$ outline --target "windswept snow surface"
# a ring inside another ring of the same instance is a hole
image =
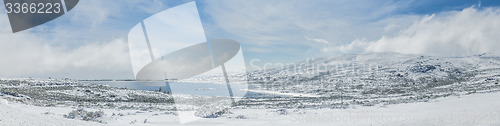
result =
[[[218,118],[205,118],[184,124],[180,124],[175,112],[165,111],[145,111],[101,109],[106,114],[102,119],[104,123],[90,122],[79,120],[63,118],[63,115],[75,109],[70,107],[39,107],[17,103],[12,103],[8,105],[0,104],[0,124],[5,126],[24,125],[44,126],[49,125],[63,126],[72,125],[111,125],[115,126],[124,125],[156,125],[160,126],[169,125],[210,125],[231,126],[235,125],[244,126],[264,125],[283,126],[326,125],[354,125],[364,126],[368,125],[377,126],[388,126],[413,125],[417,126],[430,125],[452,125],[459,126],[482,125],[500,125],[500,100],[498,100],[500,93],[487,93],[483,94],[476,94],[459,97],[454,97],[442,98],[426,102],[407,104],[390,105],[382,107],[378,106],[343,109],[235,109],[230,110],[233,114],[226,114]]]

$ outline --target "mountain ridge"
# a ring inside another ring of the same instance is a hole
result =
[[[248,74],[250,89],[259,90],[263,90],[286,93],[300,93],[320,96],[329,100],[319,100],[324,104],[351,104],[372,105],[380,103],[402,103],[420,101],[424,101],[440,97],[457,96],[485,92],[495,92],[500,90],[500,57],[487,54],[483,54],[463,57],[448,57],[432,56],[412,55],[393,53],[373,53],[371,54],[363,54],[335,56],[315,59],[311,61],[305,61],[283,67],[257,71]]]

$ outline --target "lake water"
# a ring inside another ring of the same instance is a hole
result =
[[[170,92],[173,94],[184,94],[206,96],[230,96],[229,93],[228,88],[226,84],[219,84],[197,83],[171,82],[152,81],[84,81],[83,83],[99,84],[108,85],[112,87],[116,87],[132,89],[153,91],[157,91],[161,88],[162,92]],[[243,84],[230,84],[234,98],[235,97],[273,97],[278,95],[271,94],[252,92],[247,91],[249,85]]]

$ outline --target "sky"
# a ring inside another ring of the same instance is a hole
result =
[[[196,4],[205,34],[207,39],[220,38],[236,40],[240,43],[248,71],[257,69],[249,65],[252,60],[254,65],[261,66],[267,63],[291,63],[319,57],[378,52],[395,52],[405,54],[413,54],[437,56],[468,56],[483,53],[489,53],[500,56],[500,38],[497,34],[500,29],[500,0],[381,0],[377,1],[369,0],[258,0],[196,0]],[[39,26],[17,33],[12,33],[4,7],[0,7],[0,72],[0,78],[15,78],[28,77],[43,78],[106,79],[125,79],[134,78],[127,40],[128,33],[137,23],[157,13],[193,1],[191,0],[82,0],[75,8],[59,18]]]

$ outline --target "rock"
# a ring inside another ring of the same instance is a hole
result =
[[[432,65],[417,65],[419,66],[415,66],[409,69],[411,70],[411,71],[415,73],[425,73],[432,70],[436,69],[436,67]]]
[[[275,111],[280,115],[287,115],[288,113],[289,112],[285,109],[279,109]]]
[[[247,117],[243,115],[239,115],[235,118],[238,119],[247,119]]]

